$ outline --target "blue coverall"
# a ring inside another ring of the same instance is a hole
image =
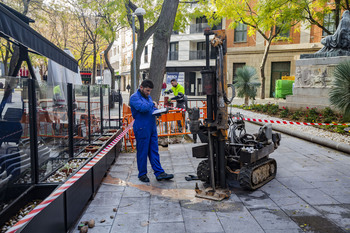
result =
[[[144,97],[141,93],[139,89],[137,92],[133,94],[130,98],[130,103],[132,115],[135,120],[133,126],[135,136],[137,145],[136,144],[137,154],[137,162],[139,173],[138,178],[146,174],[147,174],[147,156],[148,156],[153,170],[156,177],[163,173],[164,171],[160,163],[158,149],[158,139],[156,122],[156,118],[152,114],[155,109],[154,104],[151,97]]]

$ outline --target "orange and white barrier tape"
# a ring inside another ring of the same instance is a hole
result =
[[[173,110],[177,110],[185,112],[186,110],[187,109],[173,107],[167,107]]]
[[[96,164],[100,160],[120,141],[132,126],[134,122],[133,120],[127,127],[123,132],[119,135],[107,146],[89,162],[74,175],[63,184],[29,213],[19,221],[5,233],[13,233],[20,229],[20,228],[24,226],[47,206],[56,199],[63,193]]]
[[[335,123],[315,123],[297,122],[288,121],[272,120],[263,119],[247,118],[233,117],[233,119],[242,119],[246,121],[258,122],[267,123],[279,124],[298,125],[320,125],[318,126],[325,125],[341,125],[345,126],[350,125],[350,123],[345,123],[341,124]]]

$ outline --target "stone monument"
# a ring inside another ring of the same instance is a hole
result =
[[[286,106],[291,109],[296,109],[310,107],[308,108],[316,107],[322,109],[326,107],[330,107],[329,96],[329,90],[332,88],[333,72],[335,68],[338,64],[350,59],[350,15],[349,11],[345,11],[342,16],[342,18],[334,35],[330,35],[322,39],[321,43],[325,46],[314,54],[302,54],[296,62],[295,82],[292,96],[286,96]]]

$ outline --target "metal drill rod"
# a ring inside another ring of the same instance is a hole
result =
[[[209,147],[209,158],[210,174],[210,183],[213,190],[215,191],[215,183],[214,166],[213,149],[212,138],[210,128],[208,128],[208,137],[209,143],[208,141]]]

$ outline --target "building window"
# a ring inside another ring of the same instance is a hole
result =
[[[245,63],[233,63],[233,80],[232,78],[233,83],[237,82],[235,81],[236,77],[236,72],[238,68],[241,68],[245,66],[247,64]]]
[[[325,15],[323,25],[330,33],[331,31],[331,35],[332,33],[333,35],[336,30],[335,19],[335,15],[333,10],[331,13]],[[322,34],[323,36],[327,36],[328,34],[327,32],[323,30]]]
[[[243,24],[244,23],[239,23],[235,29],[234,32],[234,42],[247,42],[247,25]]]
[[[283,28],[276,26],[275,28],[275,32],[281,29],[283,30],[279,33],[278,34],[279,37],[289,38],[290,36],[290,31],[289,30],[285,32],[284,33]],[[285,24],[284,22],[283,24]]]
[[[144,51],[144,63],[148,63],[148,46],[145,46]]]
[[[207,23],[208,23],[208,22],[205,16],[200,17],[196,18],[196,24]]]
[[[197,60],[206,59],[206,43],[204,42],[197,42],[197,50],[192,51],[191,49],[190,51],[190,55],[189,59],[192,60]],[[210,60],[211,59],[215,59],[216,57],[216,52],[214,47],[210,46],[209,51]]]
[[[197,51],[205,51],[206,47],[205,49],[205,42],[197,42]]]
[[[205,30],[204,29],[209,27],[208,22],[205,16],[200,17],[196,18],[196,22],[195,24],[191,24],[190,27],[190,31],[191,35],[193,33],[201,33]]]
[[[172,42],[171,44],[170,42],[169,49],[169,59],[167,60],[178,60],[178,42]]]

